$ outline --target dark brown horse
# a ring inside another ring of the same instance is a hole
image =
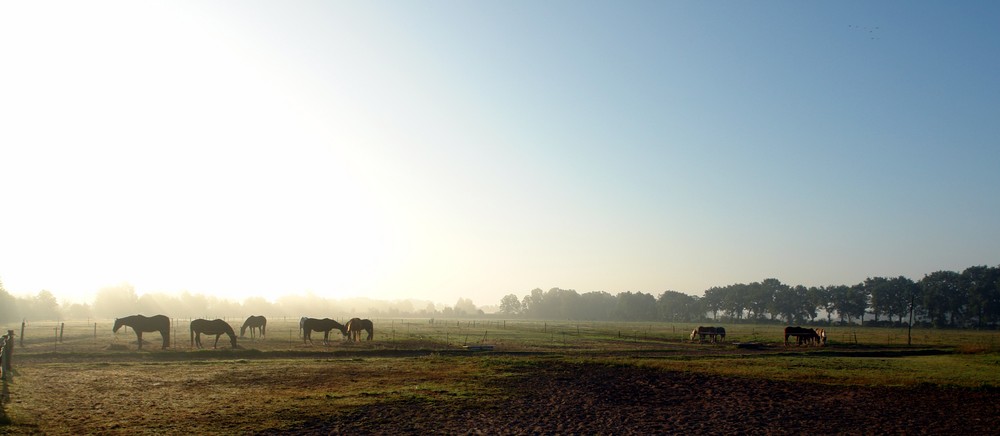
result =
[[[162,339],[162,349],[168,348],[170,341],[170,319],[163,315],[156,315],[151,317],[147,317],[142,315],[134,315],[116,319],[112,331],[116,333],[123,326],[131,327],[137,335],[138,347],[140,351],[142,348],[142,333],[158,331],[161,335]]]
[[[215,342],[212,348],[217,348],[219,337],[223,334],[228,334],[233,349],[237,348],[237,339],[234,329],[225,321],[221,319],[208,320],[202,319],[194,319],[190,324],[192,348],[196,343],[198,348],[203,348],[200,339],[200,334],[215,335]]]
[[[802,345],[804,343],[808,344],[814,341],[818,343],[822,339],[815,329],[808,328],[788,326],[784,329],[784,345],[787,346],[789,337],[796,337],[798,345]]]
[[[265,336],[266,325],[267,321],[264,316],[256,316],[250,315],[243,324],[240,330],[240,337],[244,337],[248,327],[250,330],[251,338],[254,338],[254,333],[257,329],[261,338]]]
[[[346,329],[347,335],[351,341],[360,341],[360,334],[363,330],[367,332],[367,340],[370,341],[373,339],[373,324],[371,320],[367,319],[353,318],[347,322]]]
[[[334,320],[327,318],[322,319],[304,318],[299,321],[303,331],[303,344],[307,341],[312,342],[311,337],[311,332],[315,331],[324,333],[324,344],[328,344],[330,331],[337,328],[342,334],[342,336],[347,336],[347,331],[346,326],[340,324]]]

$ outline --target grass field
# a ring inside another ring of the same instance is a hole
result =
[[[827,347],[783,346],[781,326],[727,325],[726,343],[700,343],[687,340],[693,324],[397,319],[375,319],[375,340],[356,343],[342,341],[338,332],[328,345],[314,332],[311,345],[299,337],[297,320],[270,319],[266,339],[241,338],[235,350],[223,336],[217,349],[211,349],[215,337],[201,338],[206,349],[192,349],[186,320],[175,320],[170,349],[161,351],[159,333],[145,333],[143,351],[138,351],[133,331],[111,332],[112,320],[28,324],[14,351],[14,378],[4,385],[6,425],[0,426],[2,434],[146,433],[150,434],[193,433],[209,434],[312,433],[317,422],[323,433],[347,424],[375,433],[404,429],[408,432],[471,432],[470,416],[487,423],[485,433],[502,428],[533,431],[522,422],[534,413],[527,410],[511,421],[489,421],[507,411],[497,407],[525,396],[538,384],[587,378],[588,390],[617,374],[639,372],[622,383],[657,374],[675,374],[679,377],[715,377],[759,383],[807,384],[818,389],[964,389],[993,393],[1000,384],[1000,346],[997,332],[914,330],[908,346],[906,329],[862,328],[830,328]],[[434,418],[422,428],[418,417],[400,421],[377,411],[418,409]],[[463,345],[493,345],[493,351],[467,351]],[[464,424],[457,427],[442,426],[441,419]],[[583,372],[608,375],[590,380]],[[228,320],[238,332],[242,320]],[[552,431],[544,424],[534,429],[544,433]],[[555,432],[579,432],[570,427]],[[734,344],[755,344],[748,349]]]

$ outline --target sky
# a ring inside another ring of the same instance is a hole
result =
[[[346,2],[184,1],[5,2],[0,5],[0,280],[7,291],[20,297],[48,290],[63,302],[91,302],[98,289],[128,282],[139,294],[189,292],[235,300],[309,293],[329,298],[422,299],[453,305],[460,297],[491,306],[507,294],[526,295],[534,288],[659,294],[669,289],[699,296],[710,287],[777,278],[787,284],[813,286],[855,284],[873,276],[906,276],[917,281],[930,272],[1000,264],[1000,4],[992,1],[946,2],[545,1],[431,1]]]

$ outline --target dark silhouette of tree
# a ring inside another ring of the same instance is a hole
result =
[[[897,322],[902,323],[904,319],[908,314],[911,300],[915,304],[919,303],[918,299],[919,287],[910,279],[903,276],[899,276],[889,280],[890,296],[887,306],[886,312],[890,319],[892,315],[897,315]]]
[[[987,324],[996,324],[998,312],[1000,308],[1000,268],[996,268],[984,266],[974,266],[966,269],[962,272],[963,284],[967,290],[969,314],[975,317],[976,328],[982,328]]]
[[[661,320],[671,322],[689,322],[699,320],[703,317],[704,312],[699,313],[702,306],[696,297],[675,291],[666,291],[657,298],[657,306],[659,310],[659,315]]]
[[[863,282],[864,289],[870,299],[870,307],[873,314],[876,325],[879,320],[879,316],[883,314],[889,315],[892,302],[890,301],[897,297],[893,295],[893,289],[886,277],[869,277]]]
[[[961,310],[962,302],[966,299],[964,296],[963,279],[960,273],[952,271],[938,271],[927,275],[919,282],[922,292],[922,306],[926,316],[931,320],[932,325],[939,328],[954,325],[954,310]]]
[[[653,321],[657,319],[657,312],[656,299],[651,294],[647,294],[640,292],[635,293],[629,292],[618,293],[615,318],[619,320],[636,321]]]
[[[722,311],[725,298],[726,289],[718,287],[712,287],[704,292],[704,295],[701,301],[704,311],[712,314],[712,319],[717,321],[719,311]]]

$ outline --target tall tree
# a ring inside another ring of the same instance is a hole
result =
[[[927,316],[935,327],[945,327],[951,325],[954,320],[953,311],[961,309],[966,298],[961,274],[954,271],[947,271],[941,270],[924,276],[919,284],[922,290],[922,306]]]
[[[617,319],[629,321],[652,321],[657,319],[657,310],[656,299],[650,294],[639,292],[634,293],[627,291],[618,294],[616,314]]]
[[[520,315],[521,311],[521,302],[515,294],[508,294],[501,299],[500,306],[500,312],[505,315],[511,316],[515,316]]]
[[[680,292],[667,290],[657,298],[657,304],[659,311],[660,319],[670,322],[690,322],[701,318],[703,316],[696,316],[698,309],[698,303],[697,298]]]
[[[976,318],[976,328],[982,328],[988,323],[995,323],[1000,307],[1000,269],[984,266],[976,266],[968,268],[962,272],[963,281],[968,293],[968,303],[970,312]]]
[[[876,324],[878,323],[880,314],[890,314],[891,301],[894,297],[892,294],[893,290],[887,278],[883,277],[868,277],[863,283],[865,292],[867,293],[870,299],[870,306],[874,315]]]
[[[704,295],[701,300],[702,305],[705,311],[712,313],[712,319],[718,319],[718,312],[723,310],[723,305],[725,293],[726,292],[724,288],[716,287],[712,287],[704,292]]]

